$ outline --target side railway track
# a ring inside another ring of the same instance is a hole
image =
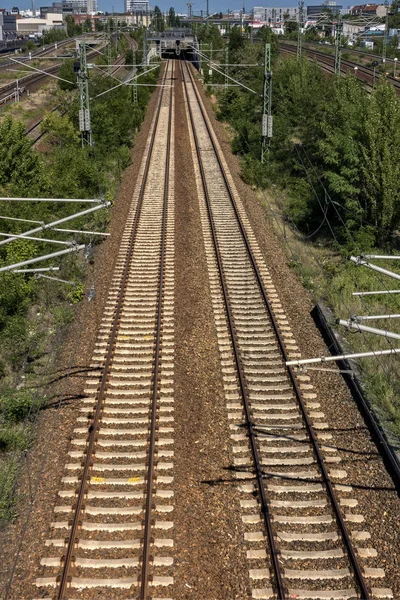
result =
[[[166,85],[161,92],[122,241],[88,379],[78,427],[74,430],[72,445],[52,526],[52,535],[45,543],[47,549],[41,561],[43,576],[37,577],[36,586],[45,593],[53,588],[56,599],[111,597],[116,600],[135,597],[152,598],[173,583],[171,572],[173,539],[168,535],[173,526],[173,401],[174,353],[174,96],[172,85],[174,66],[170,60],[166,65],[163,81]]]
[[[376,73],[375,78],[373,69],[352,61],[341,58],[341,74],[344,75],[350,73],[354,75],[366,85],[367,89],[372,89],[374,85],[374,79],[378,79],[380,74]],[[310,60],[315,60],[323,69],[329,73],[334,73],[334,57],[323,52],[308,48],[303,48],[303,51]],[[296,55],[296,47],[290,44],[280,43],[281,50],[286,53]],[[396,90],[396,93],[400,94],[400,81],[392,76],[386,76],[387,79]]]
[[[253,584],[252,598],[341,599],[391,597],[391,590],[384,587],[385,574],[383,569],[368,566],[368,561],[377,556],[377,551],[365,544],[370,534],[358,529],[356,524],[364,522],[363,516],[351,511],[358,503],[351,496],[352,486],[344,483],[346,472],[339,468],[340,459],[335,448],[329,445],[331,436],[308,376],[296,376],[292,369],[285,367],[285,361],[298,355],[298,349],[223,157],[189,67],[185,62],[182,70],[203,230],[232,440],[235,458],[233,468],[238,479],[250,568],[249,574]]]

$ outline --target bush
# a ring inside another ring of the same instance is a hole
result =
[[[39,405],[40,402],[30,390],[15,390],[9,389],[4,391],[3,391],[0,397],[0,409],[5,422],[12,424],[22,421],[31,413],[33,414]]]

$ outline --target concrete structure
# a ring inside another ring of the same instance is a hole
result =
[[[326,3],[319,5],[313,5],[315,6],[309,5],[307,7],[307,18],[312,19],[316,19],[322,15],[325,11],[331,11],[335,16],[341,13],[343,9],[343,5],[338,5],[335,3],[326,2]]]
[[[150,6],[148,0],[125,0],[125,12],[128,13],[134,13],[139,12],[137,13],[145,14],[149,12],[150,10]]]
[[[150,12],[146,15],[147,14],[142,15],[138,13],[128,14],[124,13],[104,14],[98,15],[94,15],[92,18],[95,23],[98,20],[106,26],[108,20],[119,23],[125,22],[129,26],[138,26],[142,25],[147,27],[151,25],[152,13]]]
[[[386,8],[384,4],[365,4],[363,5],[357,5],[351,7],[351,15],[357,15],[376,16],[381,18],[386,16]]]
[[[17,21],[16,14],[12,15],[0,12],[0,41],[4,42],[9,41],[15,40],[17,36],[17,24],[16,26]]]
[[[98,11],[98,0],[62,0],[62,10],[63,14],[96,14]]]
[[[365,29],[365,26],[362,26],[356,25],[350,22],[343,22],[343,36],[349,40],[350,41],[355,41]]]
[[[298,17],[299,11],[298,7],[253,7],[253,17],[255,22],[265,23],[278,26],[284,22],[284,15],[289,15],[287,19],[298,21]]]
[[[43,32],[53,28],[64,28],[65,26],[63,23],[62,15],[59,14],[49,13],[46,19],[36,18],[32,18],[20,19],[16,21],[17,33],[19,36],[23,36],[25,37],[30,35],[41,36]]]

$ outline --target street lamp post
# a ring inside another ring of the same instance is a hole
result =
[[[396,77],[396,68],[398,59],[396,56],[394,59],[394,75],[392,76]]]

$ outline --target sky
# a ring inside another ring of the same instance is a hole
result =
[[[223,2],[215,0],[209,0],[209,8],[210,12],[227,12],[228,8],[231,10],[238,10],[242,8],[243,4],[242,0],[223,0]],[[187,13],[187,9],[186,0],[149,0],[152,7],[156,4],[164,11],[168,11],[172,5],[176,12],[182,12]],[[259,0],[254,1],[250,4],[245,1],[245,8],[247,12],[250,12],[253,6],[274,6],[278,7],[289,6],[297,6],[297,0],[271,0],[267,1]],[[99,0],[99,10],[107,11],[111,12],[114,6],[115,12],[123,12],[124,8],[124,0]],[[15,5],[22,9],[31,8],[31,0],[0,0],[0,7],[9,10]],[[206,11],[206,0],[192,1],[192,11],[198,14],[201,10]],[[35,0],[35,6],[37,10],[41,6],[51,5],[53,0]],[[310,5],[322,4],[322,0],[312,0],[306,3]],[[344,1],[339,4],[348,5]]]

